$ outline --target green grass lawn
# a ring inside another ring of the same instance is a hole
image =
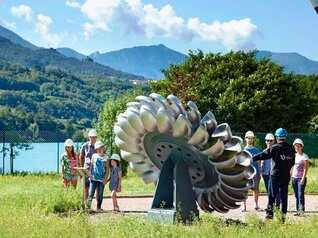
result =
[[[81,194],[80,183],[77,190],[63,188],[59,175],[53,174],[52,175],[0,176],[0,237],[106,237],[219,237],[297,237],[297,233],[303,237],[316,237],[318,232],[317,217],[309,218],[304,222],[288,222],[284,225],[275,220],[264,223],[257,218],[251,217],[245,222],[226,220],[214,217],[213,214],[205,214],[191,226],[179,224],[175,225],[164,225],[148,221],[145,215],[130,215],[126,216],[105,214],[103,218],[96,220],[91,219],[87,213],[81,209]],[[153,194],[154,184],[144,185],[140,177],[135,175],[123,179],[123,192],[119,195],[138,195]],[[317,175],[318,169],[311,167],[309,171],[307,192],[317,192]]]

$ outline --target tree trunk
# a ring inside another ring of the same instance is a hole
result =
[[[13,174],[13,166],[14,152],[14,144],[12,143],[10,143],[10,174]]]

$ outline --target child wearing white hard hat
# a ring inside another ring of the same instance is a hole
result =
[[[104,191],[104,187],[107,181],[107,179],[109,168],[109,157],[105,154],[104,145],[101,141],[96,141],[95,145],[94,146],[97,152],[92,155],[92,159],[90,165],[90,170],[91,174],[89,192],[89,198],[90,202],[93,198],[94,194],[97,188],[97,210],[102,210],[103,195]]]
[[[61,173],[63,182],[65,187],[69,187],[70,183],[71,183],[74,188],[76,189],[77,185],[77,175],[75,174],[74,167],[78,167],[78,157],[74,150],[74,144],[71,138],[64,141],[65,151],[61,156]]]
[[[114,211],[117,212],[119,211],[119,207],[118,205],[116,192],[121,192],[121,187],[122,173],[120,165],[120,156],[117,154],[113,154],[111,157],[110,177],[109,180],[109,188],[111,192],[112,202],[113,200]]]

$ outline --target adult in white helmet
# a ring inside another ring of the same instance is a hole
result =
[[[80,152],[80,160],[82,167],[89,169],[90,167],[92,156],[93,154],[97,152],[95,148],[95,144],[97,139],[97,133],[95,129],[90,129],[88,133],[89,141],[85,142],[82,146]],[[88,178],[85,178],[85,196],[87,199],[89,190],[90,183]]]
[[[61,173],[63,182],[65,187],[69,187],[70,183],[71,183],[74,188],[76,189],[77,185],[77,176],[74,170],[74,167],[78,167],[79,161],[78,162],[78,157],[74,150],[74,144],[71,138],[64,141],[65,150],[64,152],[61,156]]]
[[[303,151],[304,144],[302,140],[298,138],[296,138],[293,143],[296,152],[295,159],[295,164],[293,168],[292,177],[292,184],[296,201],[296,208],[297,212],[294,214],[297,216],[302,215],[305,210],[305,189],[307,181],[306,177],[308,172],[309,164],[309,159],[308,157]]]
[[[268,195],[269,190],[268,188],[271,169],[272,160],[270,159],[268,160],[262,160],[261,163],[261,172],[264,182],[267,193]],[[272,133],[268,133],[265,137],[266,149],[269,148],[274,145],[275,141],[275,138],[273,134]],[[278,191],[275,201],[275,204],[278,209],[280,206],[280,191]]]
[[[255,168],[256,172],[255,177],[254,175],[253,181],[254,185],[252,189],[253,191],[253,196],[255,204],[255,205],[254,209],[258,211],[261,210],[261,209],[258,204],[259,187],[260,175],[260,161],[256,161],[251,165]],[[260,152],[258,148],[254,146],[254,140],[255,136],[253,132],[252,131],[248,131],[245,133],[245,137],[246,145],[244,149],[246,151],[252,154],[252,156],[257,154]],[[243,202],[242,212],[245,212],[246,210],[246,201]]]
[[[291,177],[290,173],[293,166],[295,162],[295,151],[293,147],[286,142],[287,132],[284,128],[280,128],[276,130],[275,135],[277,143],[270,147],[266,149],[262,152],[253,157],[253,161],[263,160],[267,160],[272,159],[272,168],[269,181],[269,185],[268,203],[266,211],[266,219],[273,219],[273,208],[274,204],[278,191],[280,191],[282,205],[281,210],[283,214],[283,221],[287,212],[288,202],[288,186]]]

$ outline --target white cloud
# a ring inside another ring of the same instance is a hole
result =
[[[7,22],[3,20],[1,22],[0,20],[0,24],[1,24],[5,27],[11,30],[16,30],[16,26],[15,22],[10,22],[12,23],[8,22]]]
[[[188,21],[188,27],[200,38],[204,40],[215,42],[220,42],[228,49],[232,49],[237,50],[241,48],[240,45],[245,45],[246,49],[246,42],[251,41],[252,36],[257,33],[257,26],[253,24],[249,18],[247,18],[240,20],[232,20],[228,22],[222,23],[216,21],[211,24],[201,23],[198,18],[190,18]]]
[[[30,23],[33,28],[33,31],[40,34],[42,38],[49,47],[53,47],[55,48],[59,46],[61,44],[62,40],[68,36],[68,33],[66,32],[59,34],[54,33],[51,31],[51,27],[53,23],[53,20],[48,16],[41,14],[37,14],[36,18],[35,19],[33,11],[29,6],[23,5],[21,5],[17,7],[15,6],[11,7],[11,13],[16,17],[20,18],[24,18],[26,22]]]
[[[24,5],[20,5],[19,7],[14,7],[16,6],[11,7],[11,13],[15,16],[21,18],[25,18],[25,19],[27,22],[31,22],[33,18],[33,13],[32,9],[28,6]]]
[[[50,47],[54,47],[55,48],[59,46],[62,41],[63,36],[51,32],[50,27],[53,22],[51,18],[42,14],[38,14],[37,17],[37,21],[35,25],[35,31],[39,33],[43,39]]]
[[[169,38],[173,37],[185,41],[190,41],[197,38],[203,41],[222,44],[225,48],[233,50],[254,48],[254,44],[252,39],[257,33],[257,26],[252,23],[251,19],[247,18],[239,20],[233,20],[226,22],[215,21],[210,24],[202,22],[197,18],[193,18],[185,19],[177,15],[173,7],[169,3],[161,8],[156,8],[151,4],[145,4],[140,0],[109,0],[105,1],[97,0],[87,0],[81,7],[81,11],[89,20],[83,24],[83,35],[88,39],[97,30],[110,31],[114,28],[120,26],[124,34],[129,34],[142,35],[151,38],[159,36]]]
[[[88,0],[81,6],[81,10],[85,16],[89,18],[92,22],[87,22],[83,24],[84,33],[83,34],[87,39],[92,35],[95,30],[99,29],[105,31],[110,31],[109,24],[110,20],[111,20],[116,9],[119,5],[120,4],[120,0],[109,0],[105,1],[97,0]]]
[[[81,4],[75,1],[66,1],[66,5],[72,8],[81,8]]]

